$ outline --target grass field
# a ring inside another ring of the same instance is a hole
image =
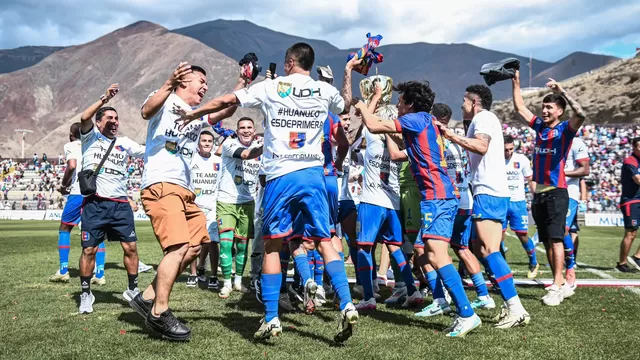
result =
[[[117,243],[107,244],[106,286],[92,288],[96,299],[93,314],[77,315],[80,290],[77,267],[81,247],[77,230],[73,233],[70,259],[72,280],[69,284],[48,283],[48,277],[57,270],[57,223],[41,221],[0,221],[0,310],[2,315],[0,337],[0,357],[4,359],[233,359],[414,359],[423,358],[446,359],[637,359],[638,330],[636,325],[640,295],[623,288],[580,288],[575,295],[557,308],[543,307],[539,300],[544,293],[543,288],[521,287],[519,293],[532,318],[530,326],[508,330],[493,330],[491,318],[498,310],[482,310],[478,312],[484,322],[483,326],[463,339],[445,338],[442,330],[451,324],[451,319],[444,317],[420,319],[413,316],[413,311],[378,305],[378,311],[361,317],[354,336],[341,347],[333,343],[338,313],[326,307],[310,316],[299,313],[281,315],[284,331],[282,337],[258,344],[251,339],[264,310],[251,294],[233,293],[229,299],[221,300],[214,292],[184,287],[185,275],[175,285],[171,301],[175,314],[193,329],[190,343],[172,343],[158,339],[144,328],[143,320],[126,304],[121,295],[126,286],[126,274],[122,265],[122,251]],[[611,228],[587,228],[582,231],[579,261],[615,278],[634,278],[613,271],[622,230]],[[138,227],[140,260],[155,267],[162,255],[149,226]],[[526,275],[526,255],[515,238],[508,237],[508,260],[518,278]],[[597,278],[592,269],[583,266],[578,271],[578,278]],[[153,273],[140,274],[140,284],[145,287],[152,279]],[[540,278],[550,278],[548,268],[544,268]],[[539,252],[540,263],[546,263],[546,258]],[[383,288],[383,298],[389,291]]]

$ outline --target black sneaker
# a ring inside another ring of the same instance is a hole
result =
[[[188,287],[196,287],[198,282],[197,280],[197,276],[193,275],[189,275],[187,280],[186,285]]]
[[[134,296],[130,302],[129,300],[129,305],[141,316],[146,319],[147,316],[151,309],[154,301],[148,300],[143,300],[142,293],[138,293],[135,297]]]
[[[638,258],[634,256],[629,256],[631,257],[627,257],[628,263],[640,271],[640,258]]]
[[[184,341],[189,340],[191,333],[190,329],[175,318],[170,309],[169,309],[161,313],[159,317],[155,317],[150,311],[147,317],[145,323],[146,326],[151,329],[162,335],[163,338],[176,341]]]
[[[219,285],[218,278],[214,276],[213,276],[209,278],[208,287],[208,289],[215,290],[219,290]]]
[[[205,282],[206,280],[205,271],[205,267],[198,267],[196,268],[197,272],[197,277],[199,282]]]
[[[619,262],[616,267],[616,270],[623,273],[637,273],[638,271],[637,269],[630,267],[627,263],[623,264],[619,264]]]
[[[253,284],[255,289],[256,299],[262,304],[263,304],[261,291],[262,292],[261,286],[261,282],[259,278],[253,281],[255,282],[251,283]]]

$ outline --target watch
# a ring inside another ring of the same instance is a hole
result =
[[[99,99],[104,103],[108,102],[107,96],[103,94],[102,94]]]

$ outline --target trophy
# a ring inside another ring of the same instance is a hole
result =
[[[397,118],[397,108],[393,105],[390,104],[392,98],[393,88],[393,81],[390,77],[382,75],[376,75],[365,78],[359,84],[361,94],[364,102],[368,105],[373,98],[375,86],[379,83],[382,88],[382,95],[377,107],[375,114],[383,119],[392,120]]]

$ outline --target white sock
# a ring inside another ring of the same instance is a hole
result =
[[[234,279],[234,283],[237,284],[241,284],[242,277],[237,275],[236,275]]]
[[[232,285],[231,279],[224,279],[224,285],[222,286],[231,287]]]
[[[506,301],[507,305],[508,308],[511,313],[517,314],[521,314],[525,312],[526,312],[520,300],[519,296],[514,296],[514,297]]]

